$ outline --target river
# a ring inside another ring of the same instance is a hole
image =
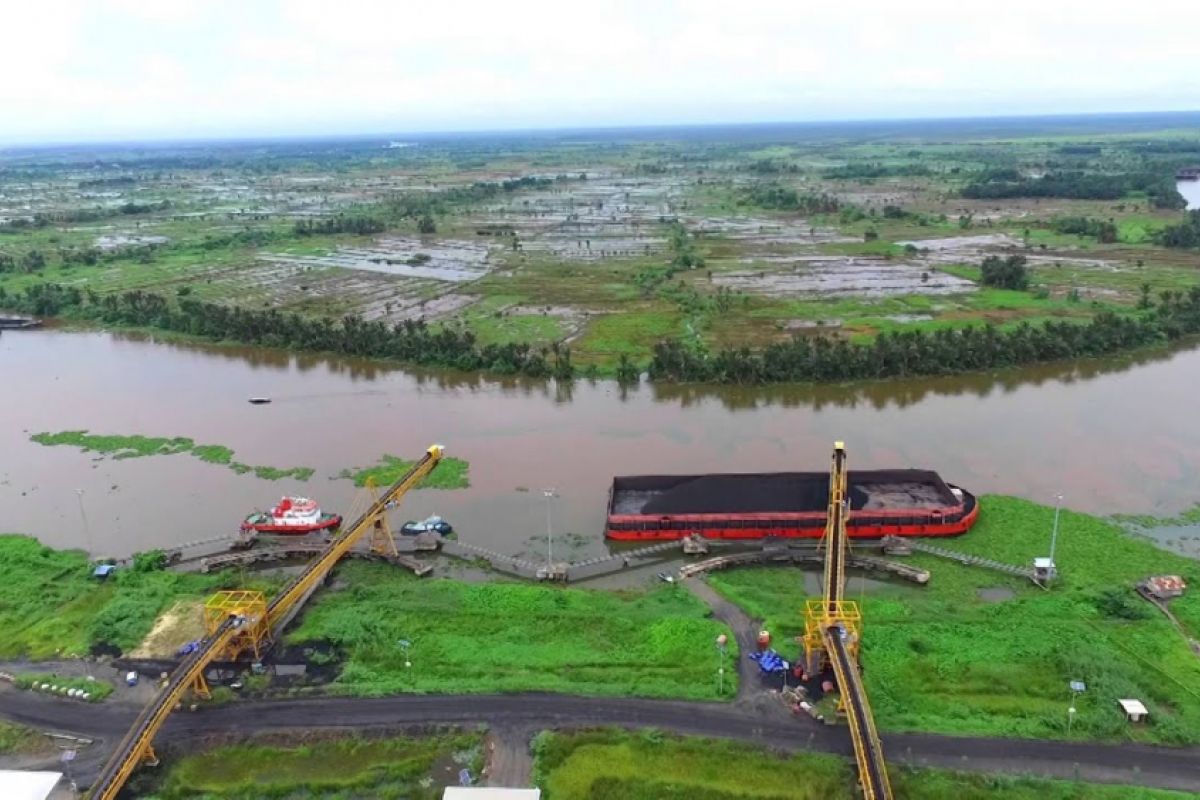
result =
[[[1187,207],[1189,210],[1200,209],[1200,180],[1177,181],[1177,189],[1187,202]]]
[[[832,441],[845,439],[853,467],[927,467],[974,491],[1012,493],[1050,504],[1060,490],[1068,506],[1093,512],[1175,513],[1200,499],[1200,426],[1196,425],[1195,382],[1200,356],[1196,349],[1102,362],[1046,366],[1014,373],[835,387],[639,387],[626,393],[609,381],[578,381],[568,390],[547,384],[406,371],[378,363],[248,348],[174,344],[115,333],[46,331],[5,333],[0,339],[0,367],[7,379],[0,436],[0,530],[31,533],[53,546],[75,546],[117,556],[232,533],[244,515],[288,493],[312,494],[327,508],[346,511],[356,492],[348,480],[332,478],[344,468],[372,464],[385,452],[415,459],[434,441],[470,462],[471,488],[458,491],[417,490],[404,501],[401,519],[440,513],[454,523],[463,539],[513,554],[545,552],[546,486],[558,490],[552,511],[557,556],[571,558],[600,553],[607,492],[613,474],[825,469]],[[244,463],[317,469],[311,481],[266,481],[183,455],[114,460],[28,440],[36,432],[76,429],[100,433],[191,437],[199,443],[227,445]],[[274,403],[255,407],[245,401],[252,395],[271,395]]]

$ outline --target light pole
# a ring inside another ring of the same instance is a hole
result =
[[[724,666],[726,653],[727,635],[721,634],[716,639],[716,646],[718,657],[718,665],[719,697],[723,695],[724,691],[723,687],[724,683]]]
[[[558,496],[553,488],[543,490],[543,494],[546,499],[547,543],[547,566],[548,572],[553,572],[552,550],[552,536],[551,503],[552,499]]]
[[[409,658],[409,649],[412,645],[411,641],[404,639],[400,639],[397,643],[402,650],[405,660],[403,665],[407,668],[411,668],[412,664],[411,660]]]
[[[1052,564],[1054,563],[1056,544],[1059,526],[1059,520],[1063,495],[1060,493],[1056,495],[1056,503],[1055,512],[1050,549],[1049,558]]]
[[[1086,685],[1083,681],[1073,680],[1068,684],[1071,691],[1071,701],[1068,710],[1068,733],[1070,733],[1072,728],[1074,718],[1077,711],[1075,703],[1078,696],[1086,691]]]
[[[83,499],[84,493],[84,489],[75,489],[85,535],[86,546],[90,557],[92,549],[92,545],[87,517],[85,512]]]

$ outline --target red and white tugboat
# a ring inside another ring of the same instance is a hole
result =
[[[338,527],[342,521],[342,516],[335,514],[323,513],[316,502],[310,498],[284,496],[278,505],[266,512],[255,512],[247,517],[241,526],[242,532],[296,534],[304,534]]]

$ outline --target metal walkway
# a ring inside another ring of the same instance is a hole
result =
[[[907,539],[906,542],[912,550],[923,552],[970,566],[976,566],[1028,579],[1034,583],[1038,583],[1033,569],[1000,562],[991,559],[950,550],[913,539]]]

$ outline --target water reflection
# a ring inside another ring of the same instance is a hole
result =
[[[643,391],[657,403],[674,403],[683,409],[714,400],[730,411],[780,406],[785,408],[810,407],[818,411],[828,407],[853,409],[861,406],[879,410],[908,407],[935,396],[987,398],[995,392],[1010,393],[1024,387],[1039,387],[1049,382],[1069,384],[1168,360],[1198,344],[1194,339],[1173,346],[1104,359],[1057,362],[992,372],[839,384],[775,384],[748,386],[730,385],[653,383],[644,380],[637,386],[618,386],[614,381],[578,378],[574,382],[413,367],[385,361],[253,347],[165,341],[139,333],[112,334],[119,341],[151,342],[159,346],[241,362],[255,369],[295,370],[305,374],[319,368],[354,381],[375,381],[394,374],[410,377],[418,387],[442,391],[493,392],[497,390],[518,396],[547,398],[560,405],[573,402],[578,385],[615,391],[615,397],[624,403]]]

